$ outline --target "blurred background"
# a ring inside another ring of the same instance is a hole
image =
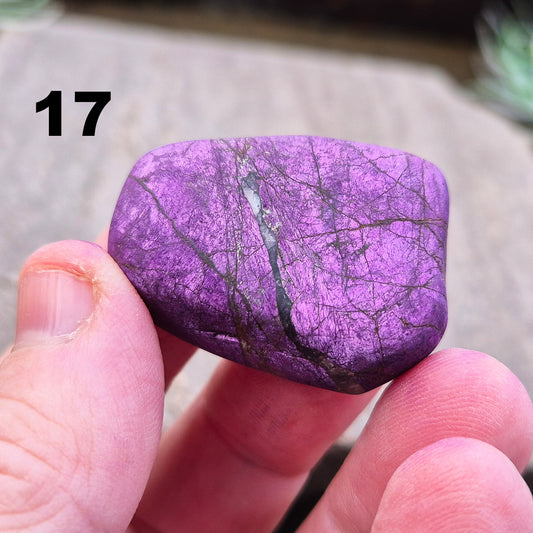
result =
[[[533,30],[532,2],[465,0],[277,0],[89,1],[0,0],[0,229],[0,344],[9,345],[14,329],[17,273],[25,258],[39,245],[64,238],[94,239],[109,222],[121,187],[136,159],[154,147],[186,139],[285,134],[321,135],[400,148],[431,160],[441,168],[448,179],[451,202],[448,260],[449,325],[440,347],[462,346],[490,353],[512,368],[533,395]],[[278,531],[291,532],[338,467],[362,426],[355,423],[318,467],[298,505]],[[180,415],[209,376],[218,358],[204,352],[197,354],[171,388],[167,399],[166,424]],[[94,136],[82,136],[82,128],[89,106],[74,102],[75,91],[110,91],[112,101],[102,110]],[[35,113],[35,105],[53,90],[62,91],[62,136],[49,136],[47,111]]]
[[[371,2],[360,0],[291,0],[237,0],[133,1],[111,2],[68,1],[65,5],[73,13],[92,14],[124,20],[154,24],[158,26],[280,42],[290,44],[300,44],[348,52],[365,53],[430,62],[443,66],[457,79],[464,81],[472,78],[471,53],[476,47],[475,27],[482,11],[488,5],[481,0],[452,1],[432,0],[378,0]]]

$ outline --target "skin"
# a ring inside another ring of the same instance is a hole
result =
[[[155,328],[139,296],[107,253],[96,244],[68,241],[45,246],[30,257],[21,271],[16,342],[0,360],[0,532],[262,532],[272,531],[294,498],[313,465],[372,398],[373,392],[353,397],[300,385],[225,361],[188,412],[161,438],[164,389],[193,353],[195,348]],[[387,387],[363,432],[332,483],[299,532],[525,532],[533,532],[533,501],[520,475],[533,451],[533,405],[522,384],[505,366],[486,354],[460,349],[449,349],[433,354]]]

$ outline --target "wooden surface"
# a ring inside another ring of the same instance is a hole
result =
[[[440,346],[463,346],[491,353],[514,370],[533,394],[533,156],[531,136],[482,107],[440,71],[430,66],[352,55],[171,32],[68,17],[52,26],[30,32],[0,33],[0,186],[0,344],[7,345],[13,336],[17,273],[26,256],[42,243],[65,238],[93,239],[108,223],[122,184],[132,165],[142,154],[156,146],[185,139],[251,135],[312,134],[386,145],[415,153],[436,163],[448,178],[451,200],[448,266],[449,328]],[[174,387],[168,412],[179,412],[205,379],[216,358],[200,353]],[[94,137],[80,136],[89,104],[74,103],[74,92],[84,90],[112,91],[112,100],[103,111]],[[63,136],[48,138],[46,112],[35,114],[35,103],[54,89],[63,92]]]

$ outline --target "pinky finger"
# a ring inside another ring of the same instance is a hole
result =
[[[437,533],[451,531],[497,533],[533,533],[533,501],[531,493],[512,462],[501,452],[492,446],[479,440],[464,438],[447,438],[439,441],[416,452],[400,465],[389,480],[379,506],[372,529],[372,533],[428,532]]]

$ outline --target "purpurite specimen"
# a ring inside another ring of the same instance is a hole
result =
[[[318,137],[284,136],[193,141],[164,146],[145,155],[138,161],[124,185],[111,223],[109,251],[146,302],[156,324],[188,342],[225,358],[296,381],[341,392],[358,393],[374,388],[403,373],[429,354],[440,340],[446,326],[445,255],[449,197],[444,177],[432,163],[398,150]]]

